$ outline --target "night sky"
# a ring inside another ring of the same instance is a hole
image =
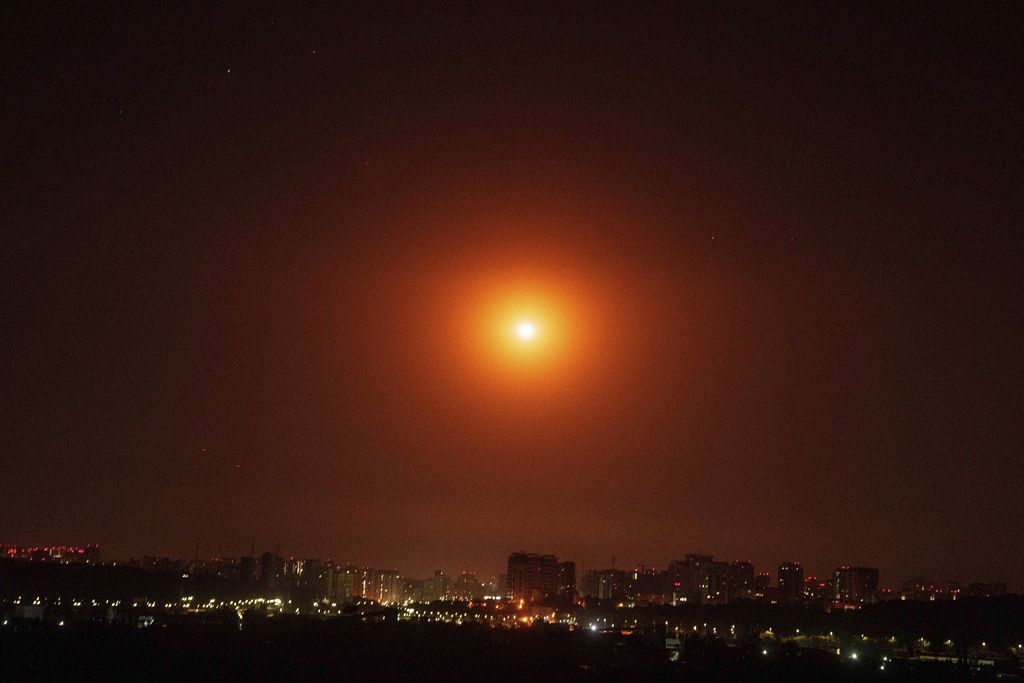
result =
[[[325,557],[422,575],[436,568],[496,575],[511,550],[551,552],[589,567],[660,564],[698,550],[769,569],[793,559],[818,576],[843,563],[878,566],[883,586],[914,576],[1024,584],[1024,166],[1023,11],[1018,3],[965,3],[959,10],[852,3],[764,10],[654,3],[408,5],[239,3],[191,12],[169,3],[80,3],[77,9],[4,10],[0,142],[0,359],[0,543],[100,543],[106,555],[237,556],[280,546],[283,555]],[[534,316],[542,334],[530,350],[499,334],[506,316]]]

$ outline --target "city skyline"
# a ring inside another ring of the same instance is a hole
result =
[[[519,593],[518,580],[510,578],[513,558],[523,556],[537,560],[548,559],[554,563],[571,565],[569,583],[580,596],[599,597],[585,588],[592,575],[613,572],[623,575],[649,572],[663,582],[676,570],[672,567],[702,561],[721,566],[722,576],[716,580],[734,582],[729,569],[746,564],[750,575],[745,581],[745,588],[750,589],[763,580],[763,588],[772,588],[772,601],[785,602],[799,596],[810,599],[804,591],[813,589],[813,582],[820,582],[820,588],[828,587],[828,596],[838,601],[841,588],[836,584],[842,572],[867,570],[874,573],[872,593],[891,593],[890,600],[908,592],[908,586],[921,595],[946,594],[944,599],[955,598],[956,593],[962,591],[969,595],[974,591],[1001,586],[999,594],[1016,593],[1015,588],[999,577],[984,575],[968,577],[945,577],[923,572],[879,581],[880,569],[853,562],[837,565],[828,570],[816,572],[797,561],[786,561],[773,565],[760,565],[745,559],[727,558],[699,552],[678,554],[676,559],[660,564],[621,562],[625,558],[614,556],[608,564],[588,564],[569,556],[519,551],[511,553],[503,567],[506,573],[460,567],[440,566],[425,572],[410,571],[406,568],[310,554],[290,555],[279,546],[257,552],[258,546],[252,544],[248,555],[201,554],[198,548],[188,558],[158,553],[150,555],[102,557],[99,545],[20,546],[13,544],[0,544],[0,559],[32,559],[62,563],[79,563],[132,566],[169,571],[202,571],[209,564],[244,562],[247,558],[258,565],[269,557],[282,564],[312,562],[319,567],[390,573],[397,579],[416,580],[442,576],[451,583],[459,576],[474,576],[483,586],[488,580],[502,584],[502,577],[508,578],[507,590]],[[474,597],[509,597],[503,587],[489,592],[481,592]],[[563,581],[553,563],[551,581]],[[792,586],[784,586],[785,577],[796,571]],[[553,597],[553,591],[540,591],[534,598]],[[663,599],[673,590],[665,583]],[[727,602],[737,596],[730,593]]]

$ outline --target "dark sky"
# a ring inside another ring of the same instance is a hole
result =
[[[886,586],[911,576],[1024,582],[1020,529],[1024,528],[1024,205],[1021,74],[1024,15],[1017,3],[967,3],[960,10],[853,3],[767,10],[629,2],[621,6],[471,3],[460,9],[374,3],[295,7],[243,2],[190,13],[167,3],[93,3],[3,16],[0,212],[1,543],[100,542],[108,554],[238,555],[280,544],[285,555],[330,557],[422,575],[436,567],[497,574],[511,550],[550,552],[593,566],[667,562],[691,551],[752,560],[761,569],[795,558],[813,575],[845,563],[879,566]],[[513,303],[538,310],[557,342],[527,358],[483,331]]]

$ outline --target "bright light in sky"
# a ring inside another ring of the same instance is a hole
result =
[[[526,321],[521,323],[516,327],[516,332],[519,338],[525,340],[529,340],[536,337],[537,331],[536,326],[531,322]]]
[[[507,281],[502,277],[476,285],[479,293],[467,300],[464,319],[470,345],[454,349],[460,356],[471,349],[485,374],[480,380],[489,392],[493,381],[499,381],[506,388],[517,385],[535,392],[544,387],[560,391],[577,386],[572,379],[577,371],[586,366],[597,325],[584,326],[583,321],[590,322],[592,306],[588,299],[578,294],[572,286],[559,280],[534,282]]]

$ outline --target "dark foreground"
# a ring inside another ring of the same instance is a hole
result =
[[[244,629],[210,624],[166,624],[143,629],[83,622],[63,628],[29,621],[9,625],[0,631],[0,680],[134,680],[201,679],[388,681],[396,680],[461,681],[657,681],[661,680],[730,681],[931,681],[996,680],[996,673],[939,663],[893,662],[851,662],[822,651],[787,648],[766,654],[751,647],[728,647],[720,642],[701,640],[684,641],[679,661],[671,661],[662,639],[544,628],[505,630],[476,625],[400,622],[371,624],[279,617],[250,621]]]

